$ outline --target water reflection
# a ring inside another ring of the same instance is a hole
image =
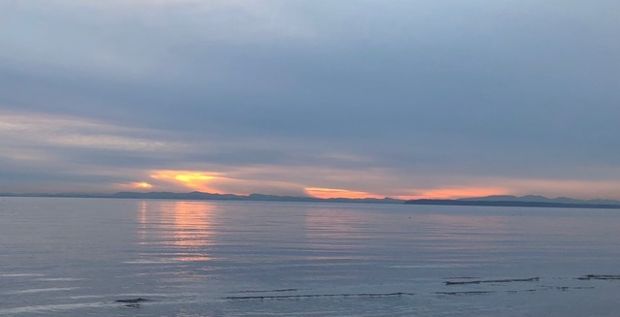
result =
[[[321,259],[347,259],[368,261],[372,259],[388,261],[399,267],[435,267],[458,264],[465,266],[477,265],[481,261],[486,261],[502,252],[507,242],[515,244],[515,236],[519,231],[519,227],[515,227],[508,222],[512,217],[504,215],[472,214],[455,213],[448,211],[431,211],[420,208],[413,208],[370,205],[350,206],[343,205],[331,208],[322,208],[308,209],[304,216],[306,238],[306,242],[311,250],[321,250]],[[394,257],[385,254],[399,254]],[[488,255],[485,259],[481,254]]]
[[[306,212],[304,217],[305,229],[306,235],[310,242],[324,240],[333,242],[343,240],[351,240],[360,239],[366,237],[367,231],[372,229],[372,225],[375,215],[369,214],[359,210],[345,208],[338,206],[341,208],[309,208]]]
[[[416,226],[423,228],[438,238],[447,239],[476,239],[482,236],[507,234],[510,229],[507,223],[507,217],[503,216],[476,215],[474,216],[470,215],[439,213],[425,213],[423,214],[416,214],[412,219],[416,221]]]
[[[146,240],[146,231],[147,231],[145,227],[148,221],[147,218],[147,201],[140,201],[138,205],[138,222],[140,225],[139,230],[138,228],[139,239],[141,242]]]
[[[150,253],[149,256],[160,256],[159,263],[168,260],[187,262],[210,261],[209,248],[213,243],[214,235],[214,225],[213,221],[216,209],[213,205],[203,202],[175,201],[156,202],[142,201],[138,204],[137,220],[140,225],[138,232],[139,244],[152,246],[160,253]]]
[[[481,254],[495,254],[501,251],[507,241],[514,239],[515,229],[507,223],[509,217],[501,216],[461,214],[446,212],[422,212],[412,214],[409,219],[409,230],[406,234],[411,240],[412,244],[420,251],[436,253],[437,258],[444,262],[463,262],[463,258],[472,253]]]
[[[357,206],[337,205],[335,206],[314,206],[306,210],[303,218],[305,229],[305,247],[310,251],[305,258],[308,260],[317,261],[325,267],[366,261],[377,256],[371,239],[376,231],[376,224],[381,215],[369,213],[364,210],[364,206]]]

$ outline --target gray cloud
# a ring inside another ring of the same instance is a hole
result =
[[[89,176],[87,171],[124,170],[117,183],[147,177],[151,169],[205,170],[233,174],[240,180],[221,187],[231,191],[256,189],[278,191],[285,187],[342,187],[384,194],[400,194],[425,188],[471,186],[508,188],[518,193],[545,189],[540,180],[603,184],[601,190],[620,175],[620,129],[616,119],[620,118],[620,55],[618,1],[432,1],[360,1],[355,3],[327,1],[107,1],[103,3],[58,0],[42,2],[5,2],[0,5],[0,107],[9,113],[38,119],[22,133],[0,126],[2,159],[14,162],[3,170],[20,179],[20,170],[36,166],[61,166]],[[24,177],[22,189],[43,187],[53,179],[71,188],[72,180],[62,173],[46,173],[32,179]],[[116,182],[92,176],[92,186],[108,189]],[[60,118],[70,122],[52,123],[64,127],[49,131],[49,123]],[[265,174],[240,173],[258,167],[264,168]],[[557,190],[579,194],[578,185]],[[271,188],[261,188],[259,182],[278,182]],[[82,120],[100,122],[97,127],[80,124]],[[0,189],[12,189],[5,181]]]

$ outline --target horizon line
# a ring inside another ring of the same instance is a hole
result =
[[[559,196],[551,197],[537,194],[515,195],[495,195],[473,196],[449,198],[441,197],[434,197],[414,198],[406,199],[388,196],[378,197],[374,196],[350,198],[352,197],[317,197],[309,195],[296,195],[266,194],[257,192],[246,194],[211,192],[195,190],[186,192],[164,191],[125,191],[103,192],[5,192],[0,192],[0,197],[48,197],[103,198],[115,198],[115,195],[125,194],[138,195],[166,194],[173,195],[181,195],[198,194],[220,196],[233,196],[239,198],[250,198],[253,196],[261,196],[279,198],[306,199],[320,201],[340,200],[355,201],[382,201],[387,200],[404,202],[411,201],[456,201],[472,199],[486,199],[498,197],[523,199],[534,198],[550,200],[559,200],[564,199],[587,202],[600,201],[611,201],[620,203],[620,200],[611,198],[589,198],[585,199],[566,196]]]

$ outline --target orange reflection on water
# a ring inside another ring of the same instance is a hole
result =
[[[139,202],[138,209],[138,221],[141,226],[140,227],[138,231],[140,241],[145,241],[146,239],[146,227],[148,222],[147,213],[147,202],[143,200]]]
[[[173,237],[172,243],[181,249],[176,260],[183,261],[207,261],[211,259],[206,251],[207,248],[211,243],[213,236],[212,228],[213,206],[207,203],[195,202],[178,201],[174,203],[171,213],[174,226]]]
[[[195,262],[212,260],[207,251],[214,238],[213,225],[214,207],[211,203],[201,202],[179,201],[141,201],[138,207],[138,220],[142,226],[139,237],[143,244],[161,247],[164,252],[152,254],[163,258],[151,260],[163,262],[170,260],[188,262]]]

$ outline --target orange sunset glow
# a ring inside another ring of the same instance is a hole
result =
[[[201,191],[209,191],[213,189],[209,187],[209,183],[213,180],[217,178],[217,174],[198,171],[176,170],[162,170],[151,173],[150,177],[158,181],[179,185],[192,190]]]
[[[147,182],[135,182],[130,184],[131,187],[137,189],[149,189],[153,188],[153,185]]]
[[[344,189],[324,188],[314,187],[305,188],[306,193],[313,197],[322,199],[339,198],[359,199],[362,198],[383,198],[383,196],[373,194],[366,192],[348,190]]]
[[[453,188],[440,188],[424,190],[417,190],[418,194],[414,195],[399,196],[398,198],[405,199],[456,199],[474,197],[479,197],[495,195],[506,195],[511,193],[506,188],[484,187],[455,187]]]
[[[134,181],[136,182],[127,183],[123,183],[117,184],[117,188],[123,190],[132,190],[143,191],[150,190],[154,188],[154,185],[148,182],[142,181]]]

